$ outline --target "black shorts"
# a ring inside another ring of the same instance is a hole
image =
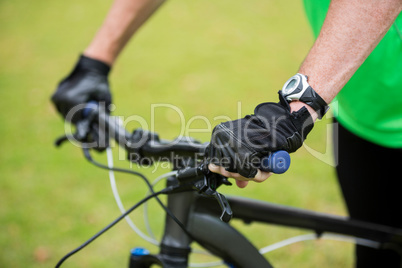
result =
[[[402,228],[402,149],[393,149],[380,146],[367,141],[355,135],[347,130],[338,123],[338,133],[334,133],[334,150],[337,155],[338,160],[337,171],[339,183],[351,218],[397,227]],[[401,257],[396,252],[389,250],[378,250],[361,246],[356,246],[356,267],[361,268],[379,267],[394,268],[401,268]]]

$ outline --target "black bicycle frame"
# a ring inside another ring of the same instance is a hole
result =
[[[221,258],[233,267],[273,267],[247,239],[230,225],[220,220],[221,209],[215,200],[207,198],[194,191],[169,194],[167,201],[167,207],[186,228],[191,237],[174,221],[170,217],[166,216],[164,233],[160,247],[161,249],[159,255],[130,256],[130,268],[146,268],[154,264],[159,264],[166,268],[186,268],[188,264],[188,256],[191,251],[190,246],[194,239],[202,246],[215,255]],[[233,211],[233,217],[248,222],[259,222],[312,230],[317,233],[317,237],[326,232],[336,233],[371,240],[380,243],[381,247],[393,249],[401,253],[402,237],[402,229],[354,220],[344,217],[284,206],[261,201],[237,197],[228,197],[227,199]],[[169,156],[171,152],[181,157],[190,158],[203,151],[205,146],[188,140],[184,142],[178,141],[171,143],[160,140],[156,134],[144,131],[139,131],[130,134],[114,120],[102,113],[98,113],[100,125],[108,129],[110,135],[114,137],[116,141],[130,153],[134,153],[142,157],[147,156],[152,157]],[[170,177],[167,182],[168,186],[177,183],[176,177]],[[133,146],[140,141],[144,142],[141,147]],[[175,166],[176,170],[181,166]]]
[[[246,222],[260,222],[312,230],[317,233],[317,237],[326,232],[342,234],[379,242],[383,248],[389,248],[399,251],[402,244],[402,230],[387,226],[354,220],[344,217],[284,206],[261,201],[237,197],[227,197],[233,211],[234,218],[240,219]],[[273,267],[247,239],[230,225],[219,220],[220,208],[214,200],[190,192],[170,195],[168,199],[168,206],[182,222],[186,224],[187,229],[201,245],[215,255],[236,267]],[[178,268],[187,267],[187,256],[189,252],[191,240],[168,216],[166,220],[165,231],[162,241],[160,259],[165,267],[173,267]],[[151,266],[130,266],[130,268],[145,267]]]

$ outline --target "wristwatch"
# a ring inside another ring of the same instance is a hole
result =
[[[289,103],[294,100],[298,100],[308,105],[314,109],[318,114],[318,118],[321,119],[329,109],[329,107],[327,104],[309,84],[307,80],[308,80],[308,76],[298,73],[291,77],[284,85],[280,93],[285,100]]]

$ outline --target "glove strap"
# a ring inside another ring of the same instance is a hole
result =
[[[312,129],[314,125],[314,122],[307,108],[303,106],[300,110],[292,112],[291,114],[291,118],[293,123],[303,138],[303,140],[306,139],[307,135]],[[291,108],[288,101],[285,98],[281,92],[280,90],[279,93],[279,100],[280,100],[279,104],[286,108],[290,113]]]

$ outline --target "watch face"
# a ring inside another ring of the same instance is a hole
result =
[[[297,82],[296,79],[292,79],[286,86],[285,90],[289,92],[291,92],[295,89],[296,83]]]
[[[285,84],[282,90],[285,95],[288,95],[293,93],[298,86],[300,81],[300,78],[298,76],[294,76],[288,80]]]

